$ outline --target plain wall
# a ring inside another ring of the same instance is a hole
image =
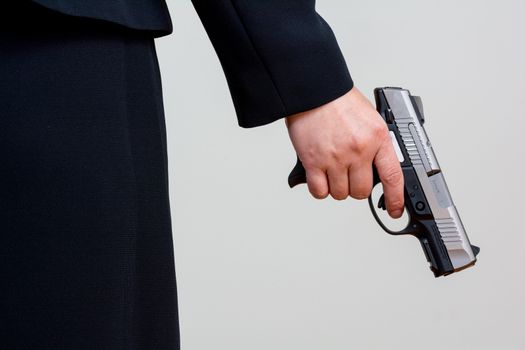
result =
[[[524,215],[524,152],[522,142],[525,129],[524,65],[525,3],[521,0],[477,1],[388,1],[317,0],[317,8],[335,32],[357,87],[371,99],[374,86],[401,86],[422,97],[427,120],[426,127],[455,202],[472,243],[482,247],[476,267],[445,278],[434,279],[416,238],[388,236],[375,222],[365,201],[314,200],[304,186],[290,190],[285,180],[296,159],[283,120],[255,129],[239,128],[225,79],[214,50],[189,0],[169,2],[176,32],[156,42],[162,71],[169,144],[170,184],[182,342],[183,350],[438,349],[525,349],[525,274],[522,267],[525,245]]]

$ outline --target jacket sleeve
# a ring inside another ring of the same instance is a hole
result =
[[[315,0],[191,0],[202,22],[222,65],[234,104],[239,125],[246,128],[264,125],[289,115],[317,107],[345,94],[353,87],[353,83],[334,35],[329,26],[315,10]]]

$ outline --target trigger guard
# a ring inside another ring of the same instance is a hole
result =
[[[405,210],[409,218],[408,223],[406,227],[399,231],[393,231],[388,228],[381,220],[378,215],[374,205],[372,197],[372,192],[368,198],[368,203],[371,210],[374,218],[379,225],[383,230],[389,234],[393,235],[414,234],[418,232],[416,223],[412,221],[412,217],[405,205]],[[384,193],[381,195],[384,196]]]

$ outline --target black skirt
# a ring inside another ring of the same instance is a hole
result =
[[[179,332],[175,275],[168,186],[166,135],[160,76],[153,38],[149,35],[100,21],[70,17],[27,4],[8,11],[3,8],[0,35],[0,349],[29,349],[158,350],[179,348]]]

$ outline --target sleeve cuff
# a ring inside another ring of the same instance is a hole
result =
[[[343,95],[353,87],[353,82],[344,59],[331,28],[315,10],[315,2],[307,0],[244,1],[240,0],[216,1],[194,0],[193,3],[217,53],[226,77],[236,112],[239,126],[246,128],[261,126],[293,114],[305,111],[325,104]]]

